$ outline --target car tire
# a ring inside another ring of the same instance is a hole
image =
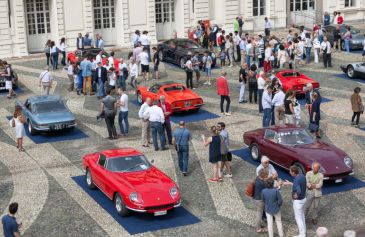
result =
[[[86,182],[89,189],[95,189],[96,187],[93,181],[92,177],[92,173],[91,172],[87,167],[86,172]]]
[[[163,50],[160,50],[158,54],[160,61],[163,62],[164,61],[164,57]]]
[[[130,213],[129,209],[127,209],[127,208],[123,200],[123,199],[119,193],[116,193],[114,199],[114,205],[117,212],[120,216],[124,217],[129,215]]]
[[[30,134],[31,135],[35,135],[36,134],[36,130],[34,129],[30,120],[28,120],[28,130]]]
[[[252,159],[256,161],[260,161],[261,155],[260,149],[257,143],[251,143],[250,146],[250,150]]]
[[[352,79],[355,77],[355,71],[352,65],[350,65],[347,67],[346,74],[347,76]]]
[[[183,69],[185,69],[185,60],[182,56],[179,61],[180,63],[180,67]]]
[[[137,94],[137,100],[140,105],[144,104],[143,103],[143,98],[140,91],[138,91]]]
[[[341,50],[344,51],[345,51],[345,42],[343,40],[341,43]]]
[[[304,176],[306,173],[306,171],[304,167],[301,163],[297,162],[296,162],[292,165],[295,166],[298,168],[299,172],[299,174],[303,174]]]

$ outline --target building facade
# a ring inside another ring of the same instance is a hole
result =
[[[269,17],[274,28],[283,28],[293,24],[312,24],[308,18],[318,22],[322,17],[323,11],[332,12],[336,10],[342,12],[346,21],[365,20],[365,0],[0,0],[0,58],[23,56],[33,53],[42,52],[47,38],[58,42],[61,37],[66,37],[69,49],[75,48],[75,40],[78,33],[84,34],[88,32],[93,36],[97,33],[101,34],[107,45],[126,47],[131,46],[131,36],[135,30],[147,30],[154,44],[159,40],[171,38],[176,30],[178,37],[184,37],[190,27],[195,26],[197,21],[209,19],[212,24],[218,24],[229,32],[233,30],[233,21],[236,16],[243,15],[245,31],[263,31],[265,17]]]

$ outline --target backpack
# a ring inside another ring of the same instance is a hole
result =
[[[249,78],[249,84],[253,85],[257,84],[256,75],[256,73],[253,73],[253,75],[250,75]]]

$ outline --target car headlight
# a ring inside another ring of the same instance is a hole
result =
[[[344,161],[345,165],[351,169],[353,168],[353,162],[351,158],[347,156],[344,158]]]
[[[137,192],[133,192],[129,195],[131,196],[129,197],[131,202],[139,204],[142,204],[143,202],[142,198]]]
[[[173,199],[176,199],[177,195],[178,197],[179,192],[177,188],[176,187],[172,187],[170,190],[170,194]]]

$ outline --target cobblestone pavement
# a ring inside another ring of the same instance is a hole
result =
[[[131,146],[141,150],[150,160],[154,158],[156,166],[164,171],[177,182],[181,190],[184,207],[203,221],[197,224],[134,235],[144,236],[257,236],[253,228],[255,207],[253,201],[245,196],[244,189],[254,176],[254,167],[237,157],[233,159],[233,178],[218,184],[211,184],[206,181],[210,176],[210,166],[207,159],[208,151],[202,146],[200,134],[208,134],[208,128],[220,121],[225,121],[230,135],[233,150],[243,147],[242,136],[243,132],[261,127],[262,118],[257,109],[257,104],[238,104],[238,67],[226,68],[232,96],[232,116],[219,118],[192,123],[187,125],[194,135],[190,149],[190,176],[184,177],[178,172],[176,154],[173,149],[162,152],[157,152],[140,147],[140,130],[137,115],[138,108],[130,103],[130,135],[111,142],[104,138],[107,136],[104,122],[97,122],[96,118],[98,102],[96,97],[80,96],[66,91],[67,78],[65,70],[60,69],[53,73],[57,83],[52,92],[61,95],[75,114],[80,128],[88,137],[84,139],[41,144],[35,144],[29,138],[25,138],[25,153],[18,153],[14,146],[15,133],[4,118],[13,112],[14,101],[6,99],[5,95],[0,95],[0,147],[1,151],[0,162],[0,215],[6,213],[7,206],[12,200],[20,203],[18,219],[23,222],[22,235],[27,236],[129,236],[127,231],[122,227],[75,183],[70,177],[82,174],[81,158],[84,154],[113,147]],[[365,164],[364,160],[365,132],[349,126],[352,113],[349,98],[355,86],[359,86],[365,92],[365,83],[336,78],[335,74],[341,73],[339,66],[344,61],[356,60],[357,54],[344,55],[334,55],[334,67],[325,71],[321,65],[310,64],[299,70],[321,82],[321,94],[332,101],[322,105],[323,116],[322,123],[323,139],[345,150],[354,160],[356,177],[365,181]],[[319,225],[328,227],[333,236],[339,236],[344,230],[359,228],[365,226],[365,188],[359,190],[337,193],[323,197],[320,206]],[[38,86],[37,78],[44,65],[44,59],[40,58],[12,59],[13,68],[18,72],[23,91],[16,100],[23,100],[32,95],[42,93]],[[285,234],[289,237],[297,234],[291,203],[289,188],[283,188],[282,193],[285,201],[282,210]],[[203,98],[206,104],[203,109],[219,115],[219,99],[216,95],[215,82],[211,87],[201,86],[196,90]],[[169,64],[164,64],[169,77],[162,80],[186,81],[183,70]],[[313,236],[316,227],[308,223],[308,236]],[[220,68],[212,71],[214,79],[220,74]],[[303,111],[303,123],[307,122],[307,113]],[[134,97],[132,91],[128,91],[131,101]],[[365,126],[362,118],[361,127]]]

